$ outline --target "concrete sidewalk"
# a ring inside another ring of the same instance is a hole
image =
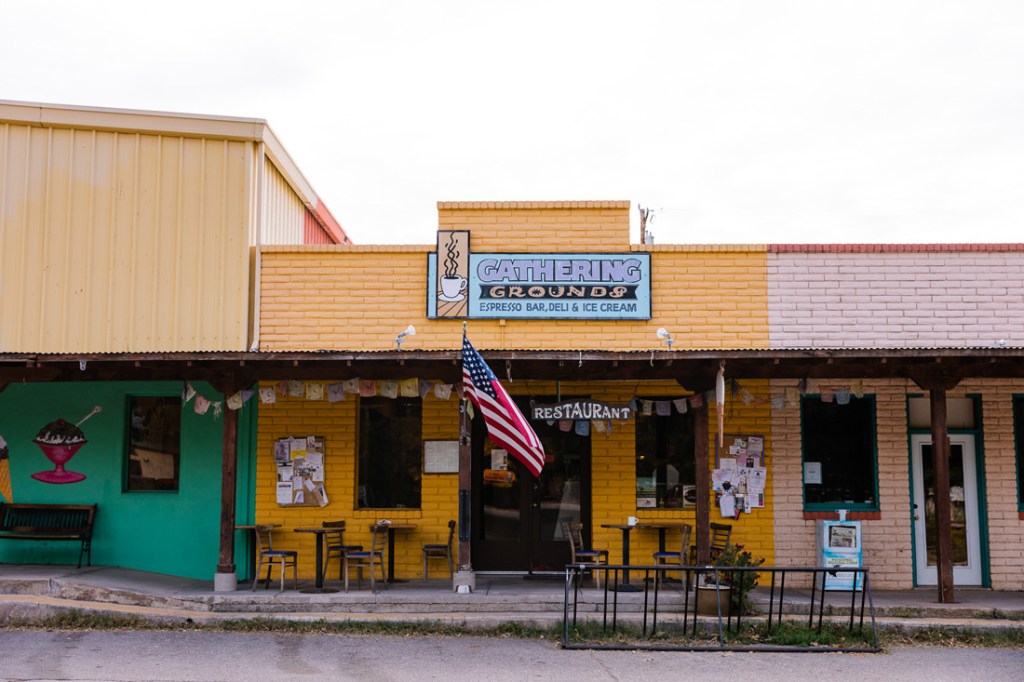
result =
[[[136,617],[163,622],[214,622],[227,619],[269,618],[295,620],[343,620],[432,621],[471,627],[489,627],[509,622],[546,626],[563,620],[564,578],[556,575],[542,579],[478,574],[476,591],[469,594],[454,593],[449,579],[395,583],[372,595],[365,580],[361,590],[311,595],[300,590],[312,587],[311,581],[300,581],[299,590],[251,589],[243,583],[236,592],[214,593],[212,582],[111,567],[32,566],[0,564],[0,622],[33,621],[72,611]],[[879,625],[913,628],[942,626],[973,629],[1024,628],[1024,593],[962,588],[956,590],[957,604],[938,604],[935,588],[872,592],[874,611]],[[601,617],[605,592],[587,586],[581,593],[579,616],[584,619]],[[620,620],[642,612],[644,592],[614,593]],[[783,606],[787,613],[808,613],[810,591],[789,589]],[[833,614],[849,613],[850,593],[828,593],[825,606]],[[659,603],[666,613],[682,603],[683,595],[679,589],[662,590]],[[767,592],[757,589],[753,602],[767,604]],[[338,587],[337,581],[328,581],[327,587]]]

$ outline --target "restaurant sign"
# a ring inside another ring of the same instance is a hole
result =
[[[468,231],[439,231],[437,252],[428,255],[428,318],[606,319],[651,319],[650,253],[470,253]]]
[[[531,404],[531,419],[536,420],[630,420],[634,415],[634,410],[630,404],[618,405],[611,405],[603,402],[591,400],[575,400],[552,404]]]

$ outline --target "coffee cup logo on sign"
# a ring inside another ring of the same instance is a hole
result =
[[[467,288],[467,282],[466,278],[460,275],[444,276],[440,278],[440,282],[442,291],[440,298],[446,301],[462,301],[464,297],[463,291]]]

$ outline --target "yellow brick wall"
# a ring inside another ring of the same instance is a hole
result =
[[[422,576],[420,547],[422,543],[444,541],[448,519],[457,518],[457,475],[423,475],[422,508],[417,510],[356,510],[356,443],[357,400],[352,397],[337,403],[279,396],[277,404],[259,405],[256,499],[256,522],[281,524],[274,545],[300,551],[300,575],[311,579],[315,572],[313,535],[291,533],[290,528],[320,525],[323,520],[347,520],[346,542],[369,544],[369,524],[381,516],[417,524],[417,530],[396,535],[396,573],[403,578]],[[610,549],[612,562],[621,562],[622,532],[600,525],[624,523],[631,514],[643,520],[672,520],[694,522],[694,509],[637,509],[635,491],[635,422],[616,423],[610,434],[591,430],[592,504],[592,544]],[[275,501],[276,472],[273,461],[273,444],[278,437],[320,435],[325,438],[325,489],[331,502],[325,507],[280,507]],[[560,388],[565,394],[590,396],[611,403],[627,403],[633,396],[677,398],[686,395],[676,382],[594,382],[562,383]],[[766,489],[766,506],[734,522],[733,539],[770,563],[774,557],[774,539],[772,533],[772,493]],[[765,435],[769,483],[772,479],[772,449],[768,423],[768,410],[764,404],[745,406],[737,400],[727,403],[726,433]],[[423,439],[454,440],[458,435],[458,415],[456,398],[444,402],[430,395],[424,400]],[[657,532],[636,529],[631,536],[631,562],[650,563],[657,548]],[[527,386],[511,384],[511,393],[554,394],[557,389],[553,383],[531,382]],[[716,425],[712,407],[709,445],[713,467]],[[744,382],[744,386],[756,394],[766,392],[758,382]],[[712,509],[712,520],[721,520],[716,508]],[[330,577],[337,568],[332,564]]]
[[[695,523],[695,509],[637,509],[635,485],[635,421],[616,425],[610,434],[591,431],[592,463],[592,545],[610,550],[612,563],[619,563],[622,559],[622,538],[620,530],[601,528],[602,524],[624,524],[628,516],[637,516],[640,521],[670,520]],[[745,406],[741,401],[727,399],[725,423],[725,434],[764,435],[767,467],[766,506],[736,520],[723,520],[712,498],[711,521],[733,524],[732,540],[772,564],[775,556],[772,513],[774,504],[770,483],[773,477],[773,460],[769,418],[770,414],[767,402]],[[686,395],[675,382],[642,382],[639,386],[635,382],[627,384],[602,383],[581,384],[574,390],[563,385],[563,392],[588,393],[597,399],[613,403],[626,402],[634,396],[675,398]],[[631,532],[630,547],[632,564],[648,564],[653,562],[653,553],[657,550],[658,534],[652,530],[635,529]],[[708,408],[709,428],[709,467],[715,467],[717,423],[714,406]],[[766,382],[746,381],[743,386],[756,395],[767,394]]]
[[[383,517],[417,524],[415,531],[396,531],[395,572],[404,578],[422,575],[421,544],[444,542],[447,538],[447,521],[457,518],[457,474],[424,474],[422,478],[422,509],[356,510],[357,399],[351,396],[337,403],[279,396],[276,404],[261,404],[258,422],[255,523],[275,523],[283,526],[275,534],[275,547],[299,550],[299,577],[312,578],[315,574],[315,543],[313,535],[290,532],[291,528],[321,525],[322,521],[343,520],[347,522],[345,542],[367,546],[370,542],[369,524]],[[330,502],[326,507],[284,507],[277,504],[275,495],[276,473],[273,457],[274,442],[280,437],[322,435],[325,439],[325,488]],[[422,437],[426,440],[452,440],[458,437],[458,402],[454,395],[449,401],[441,401],[430,395],[424,399]],[[329,577],[337,578],[337,565],[332,561]]]
[[[652,317],[651,321],[469,320],[469,336],[480,349],[665,350],[654,331],[663,326],[673,334],[676,349],[768,347],[766,247],[762,246],[718,246],[630,245],[628,202],[439,203],[439,229],[468,229],[473,252],[651,252]],[[431,320],[426,317],[427,257],[436,246],[351,246],[263,247],[260,300],[260,350],[392,350],[394,336],[409,323],[416,327],[416,336],[406,338],[404,349],[443,350],[460,348],[461,320]],[[354,402],[303,407],[303,401],[282,401],[260,419],[261,484],[257,517],[287,515],[288,526],[329,517],[332,508],[368,523],[376,514],[354,511]],[[627,422],[606,433],[592,432],[592,543],[611,549],[613,561],[621,559],[621,532],[600,525],[625,522],[626,518],[693,520],[693,510],[637,510],[635,503],[635,429]],[[336,432],[323,434],[328,438],[328,491],[332,501],[327,510],[279,509],[274,505],[271,442],[294,431],[320,433],[328,422]],[[399,573],[419,575],[419,543],[443,537],[444,523],[456,513],[457,479],[450,477],[424,477],[423,511],[405,511],[395,517],[415,519],[422,530],[400,540],[396,559]],[[614,383],[597,381],[562,385],[561,391],[612,402],[626,402],[634,395],[678,397],[684,393],[677,382]],[[735,523],[734,538],[759,556],[774,560],[771,490],[767,491],[767,508],[745,515]],[[770,481],[773,475],[767,406],[729,404],[727,432],[765,435]],[[649,562],[658,542],[654,531],[634,531],[632,561]],[[457,413],[454,402],[439,406],[436,438],[456,438]],[[554,393],[555,387],[532,382],[528,391]],[[331,461],[341,470],[337,477],[331,473]],[[352,541],[366,540],[350,533]]]
[[[628,251],[630,247],[630,203],[626,201],[601,201],[597,202],[442,202],[438,204],[439,230],[470,230],[470,249],[477,253],[496,252],[615,252]]]
[[[417,335],[405,339],[404,350],[449,350],[461,347],[461,321],[426,318],[427,255],[432,247],[263,247],[260,301],[260,350],[394,350],[394,335],[412,323]],[[763,247],[737,247],[733,250],[685,249],[666,246],[648,248],[652,255],[652,319],[636,321],[578,320],[469,320],[470,337],[478,349],[590,350],[631,351],[667,348],[654,334],[660,326],[672,333],[676,349],[739,349],[768,347],[766,252]],[[471,243],[479,251],[479,240]]]

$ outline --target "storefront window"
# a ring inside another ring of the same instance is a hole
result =
[[[638,413],[636,419],[636,503],[638,508],[679,508],[693,505],[695,499],[694,490],[695,476],[693,418],[691,413],[679,414],[668,398],[653,399],[655,405],[662,404],[661,416],[656,408],[648,415]],[[663,409],[666,402],[669,409]]]
[[[360,399],[358,482],[358,508],[420,508],[421,502],[422,440],[422,401],[417,398],[387,398],[376,397]]]
[[[1018,508],[1024,511],[1024,396],[1015,396],[1013,400],[1014,427],[1016,455],[1016,470],[1018,489]]]
[[[129,396],[129,414],[127,472],[125,486],[126,491],[177,491],[179,487],[181,420],[181,396]]]
[[[823,401],[817,396],[806,396],[801,403],[801,415],[804,501],[807,511],[846,509],[877,509],[877,479],[875,423],[875,404],[873,398],[851,398],[847,404]]]

